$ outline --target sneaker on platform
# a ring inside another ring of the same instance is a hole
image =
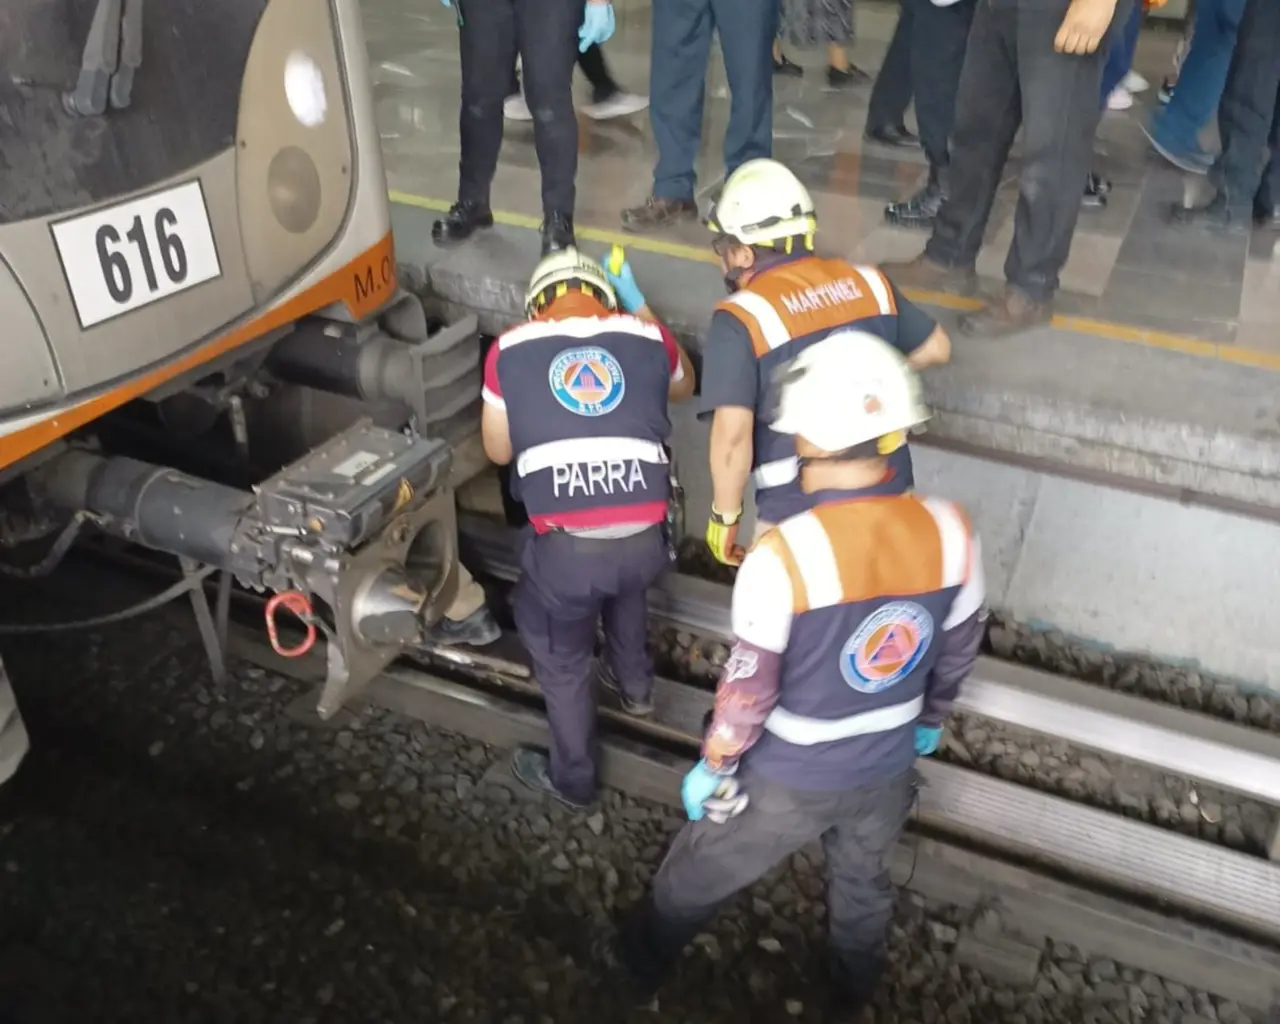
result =
[[[1122,81],[1121,86],[1133,94],[1140,93],[1150,88],[1150,84],[1147,79],[1135,71],[1131,70]]]
[[[583,108],[583,113],[594,120],[602,120],[631,115],[647,109],[650,97],[619,91],[600,101],[591,103]]]
[[[507,97],[504,102],[504,115],[506,119],[517,121],[532,121],[533,117],[523,93],[519,92]]]
[[[1118,111],[1130,109],[1134,104],[1134,97],[1131,91],[1122,85],[1116,87],[1108,97],[1106,106],[1109,110]]]

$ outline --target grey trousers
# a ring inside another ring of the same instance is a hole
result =
[[[808,791],[795,789],[751,775],[744,766],[740,780],[751,799],[743,814],[721,825],[705,819],[687,824],[676,837],[654,880],[652,895],[623,925],[620,950],[623,961],[642,988],[656,987],[680,956],[685,945],[710,922],[723,902],[759,879],[784,858],[820,837],[826,857],[831,965],[837,987],[864,999],[875,985],[883,966],[885,937],[896,897],[888,874],[888,857],[907,822],[916,789],[915,769],[881,783],[840,791]]]

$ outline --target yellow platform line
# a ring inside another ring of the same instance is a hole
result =
[[[1056,315],[1050,321],[1051,327],[1108,340],[1146,346],[1201,358],[1217,359],[1237,364],[1280,371],[1280,354],[1232,344],[1207,341],[1190,336],[1088,317]],[[602,228],[576,226],[578,240],[622,247],[693,262],[719,266],[719,260],[709,249]],[[918,289],[902,289],[912,301],[961,312],[975,311],[982,305],[977,299]],[[422,209],[444,212],[452,205],[451,201],[393,190],[388,193],[392,202]],[[541,218],[509,211],[494,210],[495,223],[506,226],[537,231],[541,225]]]

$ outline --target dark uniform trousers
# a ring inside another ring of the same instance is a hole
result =
[[[1223,149],[1212,172],[1230,210],[1246,220],[1254,207],[1269,217],[1280,202],[1280,4],[1274,0],[1249,0],[1240,26],[1235,53],[1219,109],[1219,127]]]
[[[929,0],[903,0],[897,27],[869,100],[867,126],[871,131],[894,127],[902,123],[907,108],[914,96],[917,123],[922,146],[929,160],[931,175],[938,178],[948,165],[948,142],[955,114],[957,90],[964,62],[967,41],[976,6],[976,0],[962,0],[945,7],[936,6]]]
[[[603,617],[606,652],[615,677],[626,696],[646,700],[651,691],[653,667],[647,648],[648,631],[647,590],[671,562],[662,528],[656,525],[632,536],[618,539],[586,538],[559,531],[535,535],[531,529],[524,535],[520,558],[522,574],[513,594],[513,612],[519,635],[530,655],[545,700],[550,733],[550,778],[557,791],[580,802],[590,802],[597,790],[595,651],[598,625]]]
[[[503,103],[510,90],[510,75],[518,52],[521,58],[526,101],[533,115],[534,142],[541,173],[543,210],[573,215],[578,142],[577,123],[572,101],[572,74],[578,55],[578,30],[584,18],[584,0],[452,0],[463,18],[460,34],[462,93],[460,116],[461,143],[459,200],[488,204],[502,140],[504,122]]]
[[[1004,266],[1007,282],[1036,302],[1048,301],[1058,289],[1060,269],[1066,263],[1080,208],[1080,184],[1089,172],[1100,111],[1098,100],[1103,66],[1111,40],[1125,26],[1132,0],[1119,0],[1106,38],[1092,55],[1069,55],[1056,52],[1053,43],[1071,0],[978,0],[959,85],[951,141],[949,199],[940,210],[926,252],[931,260],[949,267],[974,266],[1012,142],[1021,125],[1023,132],[1014,238]]]
[[[626,964],[643,986],[656,986],[674,965],[687,943],[708,924],[725,900],[759,879],[784,858],[820,837],[826,857],[830,957],[835,981],[852,992],[864,995],[875,982],[883,963],[886,933],[896,897],[888,873],[888,858],[908,820],[916,789],[916,769],[883,782],[837,791],[798,790],[752,775],[745,763],[738,774],[750,801],[742,814],[721,825],[706,819],[684,826],[655,877],[650,901],[625,921],[621,938],[621,953]]]
[[[722,149],[726,177],[746,161],[772,155],[772,43],[779,19],[779,0],[653,0],[650,93],[650,117],[659,157],[654,177],[653,196],[673,200],[693,200],[695,192],[695,163],[701,142],[706,79],[713,30],[718,31],[730,96],[730,115]]]

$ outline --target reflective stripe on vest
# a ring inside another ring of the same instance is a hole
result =
[[[892,730],[911,723],[918,718],[924,707],[924,696],[919,696],[910,701],[843,718],[831,720],[816,719],[794,714],[778,707],[773,710],[764,723],[765,730],[787,742],[802,746],[807,746]]]

